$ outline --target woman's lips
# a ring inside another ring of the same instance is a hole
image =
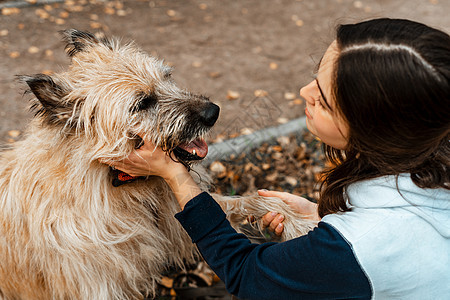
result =
[[[307,118],[312,119],[313,119],[313,118],[309,112],[307,108],[305,108],[305,116],[306,114]]]

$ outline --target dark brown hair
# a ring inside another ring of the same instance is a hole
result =
[[[325,145],[326,157],[337,166],[324,172],[319,205],[319,215],[324,216],[328,214],[347,210],[345,195],[346,188],[352,183],[381,176],[408,173],[415,184],[423,188],[450,188],[450,37],[445,33],[422,24],[406,20],[390,19],[377,19],[356,24],[339,26],[337,30],[337,44],[339,53],[334,65],[333,92],[338,112],[349,126],[348,145],[344,152]]]

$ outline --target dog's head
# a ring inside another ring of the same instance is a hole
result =
[[[219,114],[219,107],[209,101],[207,97],[193,94],[177,87],[171,76],[172,68],[166,65],[162,61],[150,56],[131,43],[121,45],[117,39],[98,38],[92,34],[71,29],[62,32],[64,41],[67,43],[66,50],[72,61],[68,71],[50,76],[42,74],[31,76],[21,76],[35,96],[33,107],[44,126],[59,127],[64,134],[85,138],[86,143],[91,143],[95,158],[112,159],[121,159],[128,155],[141,141],[139,136],[150,141],[175,155],[179,160],[187,162],[204,158],[207,153],[207,146],[203,137],[215,123]]]

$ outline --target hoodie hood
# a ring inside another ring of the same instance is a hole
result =
[[[383,208],[402,209],[407,210],[428,222],[444,237],[450,238],[450,191],[442,188],[436,189],[427,189],[421,188],[415,185],[408,174],[401,174],[396,181],[394,176],[386,176],[356,183],[349,186],[346,193],[348,202],[351,207],[355,207],[367,209],[376,209]]]

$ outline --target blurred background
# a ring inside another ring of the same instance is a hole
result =
[[[70,61],[65,55],[58,31],[69,28],[99,32],[120,37],[125,41],[134,40],[143,50],[164,60],[175,67],[173,75],[179,86],[208,96],[221,107],[221,115],[210,138],[213,142],[249,133],[262,128],[287,122],[304,114],[304,104],[298,95],[299,88],[311,80],[316,65],[329,43],[333,40],[334,28],[341,23],[351,23],[377,17],[391,17],[406,18],[422,22],[448,32],[450,28],[450,0],[238,0],[8,0],[0,0],[0,146],[18,140],[32,114],[27,109],[30,95],[23,95],[25,87],[15,80],[16,75],[57,72],[65,69]],[[249,110],[256,108],[252,119],[248,117]]]

